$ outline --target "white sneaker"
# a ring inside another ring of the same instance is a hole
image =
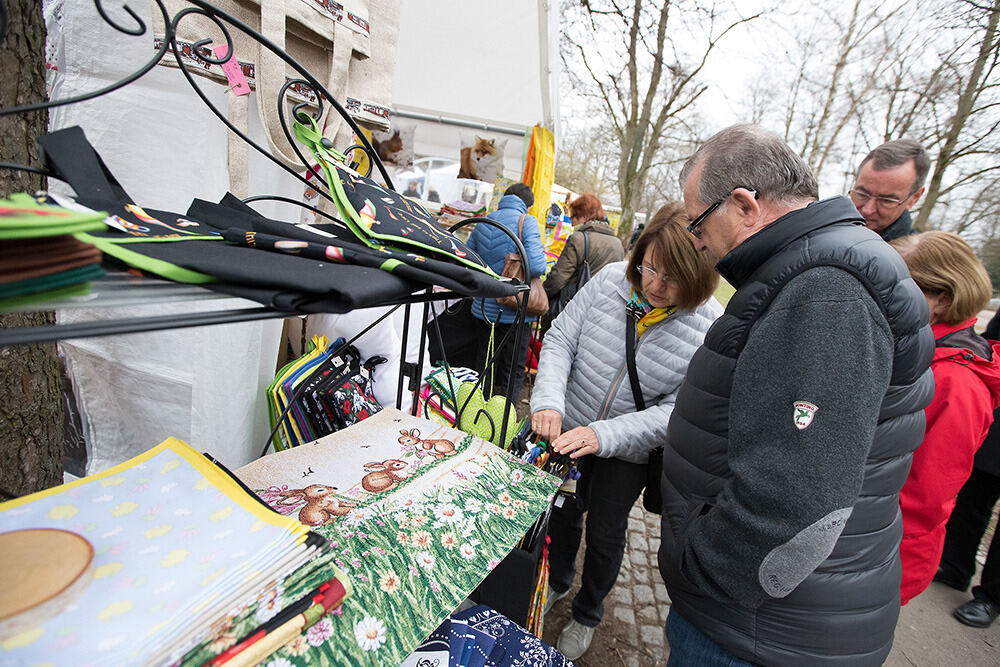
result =
[[[568,660],[573,661],[579,659],[588,649],[591,643],[596,628],[585,626],[571,619],[561,632],[557,642],[557,648]]]
[[[567,596],[569,592],[569,589],[561,593],[556,592],[549,586],[547,586],[546,601],[544,608],[543,614],[547,614],[557,601]]]

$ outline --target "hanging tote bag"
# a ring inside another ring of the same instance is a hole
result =
[[[533,277],[530,281],[530,290],[528,294],[527,316],[537,316],[547,313],[549,309],[548,298],[542,285],[541,277]],[[518,252],[506,253],[504,265],[501,276],[525,282],[525,272]],[[516,296],[498,297],[497,302],[501,307],[512,310],[518,310],[518,300]],[[523,237],[523,222],[526,214],[522,214],[518,222],[518,239]]]

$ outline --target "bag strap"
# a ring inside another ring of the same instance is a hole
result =
[[[523,242],[523,221],[527,214],[523,213],[520,217],[518,223],[518,239]],[[516,247],[515,250],[516,253]]]
[[[589,263],[589,235],[586,231],[582,232],[584,238],[585,250],[583,261],[582,263]]]
[[[630,382],[634,400],[637,410],[645,410],[646,406],[641,390],[637,373],[635,357],[636,337],[636,326],[630,314],[626,311],[626,360]]]

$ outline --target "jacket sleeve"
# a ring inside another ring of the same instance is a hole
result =
[[[557,410],[565,418],[565,398],[568,380],[573,363],[577,353],[578,344],[586,322],[586,315],[594,304],[600,289],[612,289],[610,281],[592,280],[581,290],[554,321],[545,336],[541,351],[535,383],[532,391],[530,404],[532,413],[545,409]]]
[[[893,339],[886,320],[860,281],[841,270],[825,267],[807,271],[789,281],[753,329],[735,367],[730,402],[728,461],[731,475],[718,495],[693,510],[686,529],[682,529],[678,566],[683,577],[700,590],[721,601],[754,609],[769,598],[784,598],[829,556],[852,512],[862,483],[868,452],[872,444],[881,403],[889,384],[893,354]]]
[[[576,271],[580,253],[579,249],[580,233],[575,231],[567,240],[555,264],[543,283],[547,294],[551,298],[557,295],[568,282]]]
[[[523,243],[527,254],[530,267],[530,277],[536,277],[541,276],[545,271],[547,264],[538,223],[536,219],[530,215],[526,215],[524,219],[524,224],[522,242]]]
[[[598,437],[599,449],[597,456],[604,458],[610,458],[626,456],[636,456],[651,451],[665,440],[668,422],[673,410],[676,397],[677,387],[670,394],[665,396],[656,405],[648,405],[645,410],[625,413],[610,419],[596,421],[589,424]],[[624,389],[631,394],[631,390],[626,385]],[[627,375],[623,381],[628,383]]]

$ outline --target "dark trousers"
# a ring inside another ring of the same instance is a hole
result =
[[[471,313],[471,299],[465,299],[438,316],[436,322],[431,322],[428,329],[430,359],[433,364],[446,360],[450,365],[475,369],[478,351],[477,331],[475,324],[476,320]]]
[[[515,339],[516,333],[516,324],[496,324],[494,334],[494,350],[492,394],[487,391],[490,387],[489,371],[486,367],[491,324],[475,317],[475,323],[478,349],[476,369],[485,374],[482,384],[485,395],[505,395],[515,406],[519,398],[524,379],[530,336],[531,322],[525,322],[522,327],[520,337]],[[513,383],[510,396],[507,396],[507,382],[513,372]],[[501,345],[509,332],[509,338]]]
[[[590,455],[580,458],[579,468],[581,475],[577,487],[577,498],[568,500],[562,507],[553,509],[549,526],[550,587],[558,593],[570,589],[575,573],[575,558],[580,545],[586,513],[586,546],[581,588],[574,599],[572,607],[574,620],[586,626],[595,628],[602,620],[605,598],[616,582],[624,553],[629,513],[646,483],[646,465]]]
[[[995,505],[1000,496],[1000,477],[974,469],[971,475],[958,494],[956,506],[947,524],[946,536],[941,565],[960,581],[970,582],[976,567],[975,556]],[[986,594],[995,604],[1000,604],[1000,541],[997,537],[998,529],[993,537],[981,578],[979,591]]]
[[[665,632],[670,650],[666,667],[752,667],[752,663],[746,661],[732,654],[714,642],[678,613],[676,609],[670,608],[665,624]]]

